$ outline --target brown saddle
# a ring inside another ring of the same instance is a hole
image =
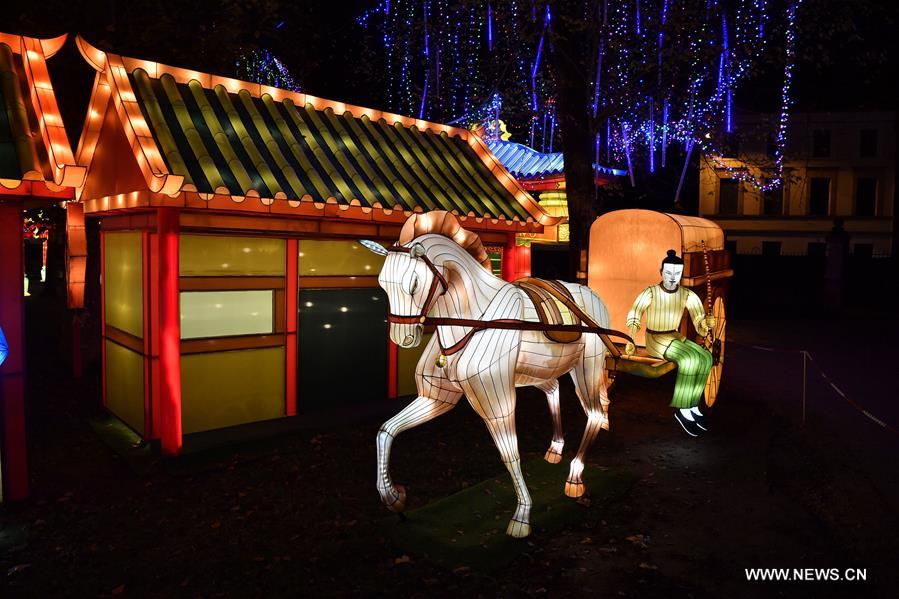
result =
[[[549,325],[580,324],[582,321],[592,323],[592,321],[576,303],[568,289],[559,281],[525,277],[512,282],[527,295],[533,304],[538,315],[540,323]],[[560,343],[571,343],[581,340],[582,332],[573,331],[543,330],[544,334],[549,340]],[[566,322],[561,308],[567,309],[573,322]]]

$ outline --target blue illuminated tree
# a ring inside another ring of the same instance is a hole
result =
[[[468,124],[499,112],[495,98],[501,98],[502,117],[518,140],[544,150],[560,145],[564,153],[572,249],[585,247],[587,228],[594,217],[614,204],[613,194],[628,194],[661,171],[677,180],[668,200],[671,204],[679,195],[687,162],[699,153],[714,156],[734,138],[734,98],[759,63],[779,61],[783,69],[780,118],[773,133],[776,144],[774,165],[760,177],[736,170],[732,175],[766,190],[780,185],[794,51],[795,19],[800,0],[491,0],[486,2],[438,0],[384,0],[359,17],[362,24],[380,32],[388,99],[393,110],[435,120]],[[593,168],[599,162],[618,165],[629,172],[623,185],[596,188]],[[577,251],[572,252],[572,268],[577,262]]]

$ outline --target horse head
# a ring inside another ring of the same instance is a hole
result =
[[[387,294],[389,305],[389,332],[391,340],[401,348],[410,348],[418,346],[422,340],[423,322],[435,300],[447,290],[447,282],[443,275],[427,256],[425,247],[422,243],[415,241],[402,245],[396,245],[386,249],[372,242],[366,241],[362,243],[369,249],[386,257],[385,261],[378,278],[379,284]]]

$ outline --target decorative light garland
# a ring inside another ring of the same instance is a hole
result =
[[[281,61],[268,50],[261,49],[249,52],[236,62],[237,76],[249,81],[293,91],[300,91],[301,87]]]
[[[636,158],[647,164],[650,173],[668,165],[668,145],[682,142],[685,148],[697,147],[733,176],[767,190],[781,184],[793,62],[796,10],[802,0],[791,0],[786,14],[787,52],[773,177],[761,178],[721,162],[712,135],[734,133],[734,95],[767,45],[768,0],[749,0],[693,2],[626,0],[596,2],[597,14],[585,14],[585,19],[595,19],[599,32],[591,109],[595,117],[603,107],[615,106],[611,116],[596,124],[594,154],[598,157],[604,150],[606,162],[626,163],[633,181]],[[553,20],[549,1],[531,0],[525,9],[518,0],[459,3],[447,0],[383,0],[358,18],[363,27],[382,27],[386,66],[388,98],[394,109],[407,114],[470,125],[479,120],[490,139],[498,135],[500,87],[513,106],[527,106],[531,113],[525,125],[531,147],[554,148],[557,133],[552,74],[543,60]],[[665,71],[665,59],[670,55],[685,59],[687,83],[678,88],[671,70]],[[647,93],[646,78],[651,72],[657,88]],[[521,28],[529,27],[534,34],[530,43]],[[657,72],[648,69],[644,57],[649,57]],[[684,24],[681,29],[670,30],[672,23]]]

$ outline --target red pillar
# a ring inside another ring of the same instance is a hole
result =
[[[507,281],[512,281],[524,277],[528,277],[531,275],[530,262],[530,247],[516,245],[514,235],[508,235],[504,246],[501,267],[502,278]]]
[[[394,398],[398,396],[398,346],[388,339],[388,386],[387,393],[389,398]]]
[[[285,287],[286,299],[285,303],[286,311],[286,321],[285,350],[286,362],[285,366],[286,402],[285,410],[286,416],[295,416],[297,412],[297,366],[298,290],[298,239],[289,239],[286,243],[286,283]]]
[[[157,222],[159,266],[159,323],[160,411],[160,440],[162,452],[167,455],[176,455],[181,452],[182,442],[180,356],[179,251],[179,210],[175,208],[157,208]]]
[[[87,250],[83,204],[76,202],[66,202],[66,219],[67,239],[66,256],[67,306],[72,312],[72,375],[74,379],[80,379],[82,374],[81,336],[82,318],[81,312],[84,307],[85,279]]]
[[[4,500],[24,500],[29,492],[26,441],[24,391],[25,383],[25,350],[24,329],[22,203],[20,199],[0,199],[0,320],[9,348],[9,353],[4,363],[0,366],[0,409],[2,420],[2,480]]]

